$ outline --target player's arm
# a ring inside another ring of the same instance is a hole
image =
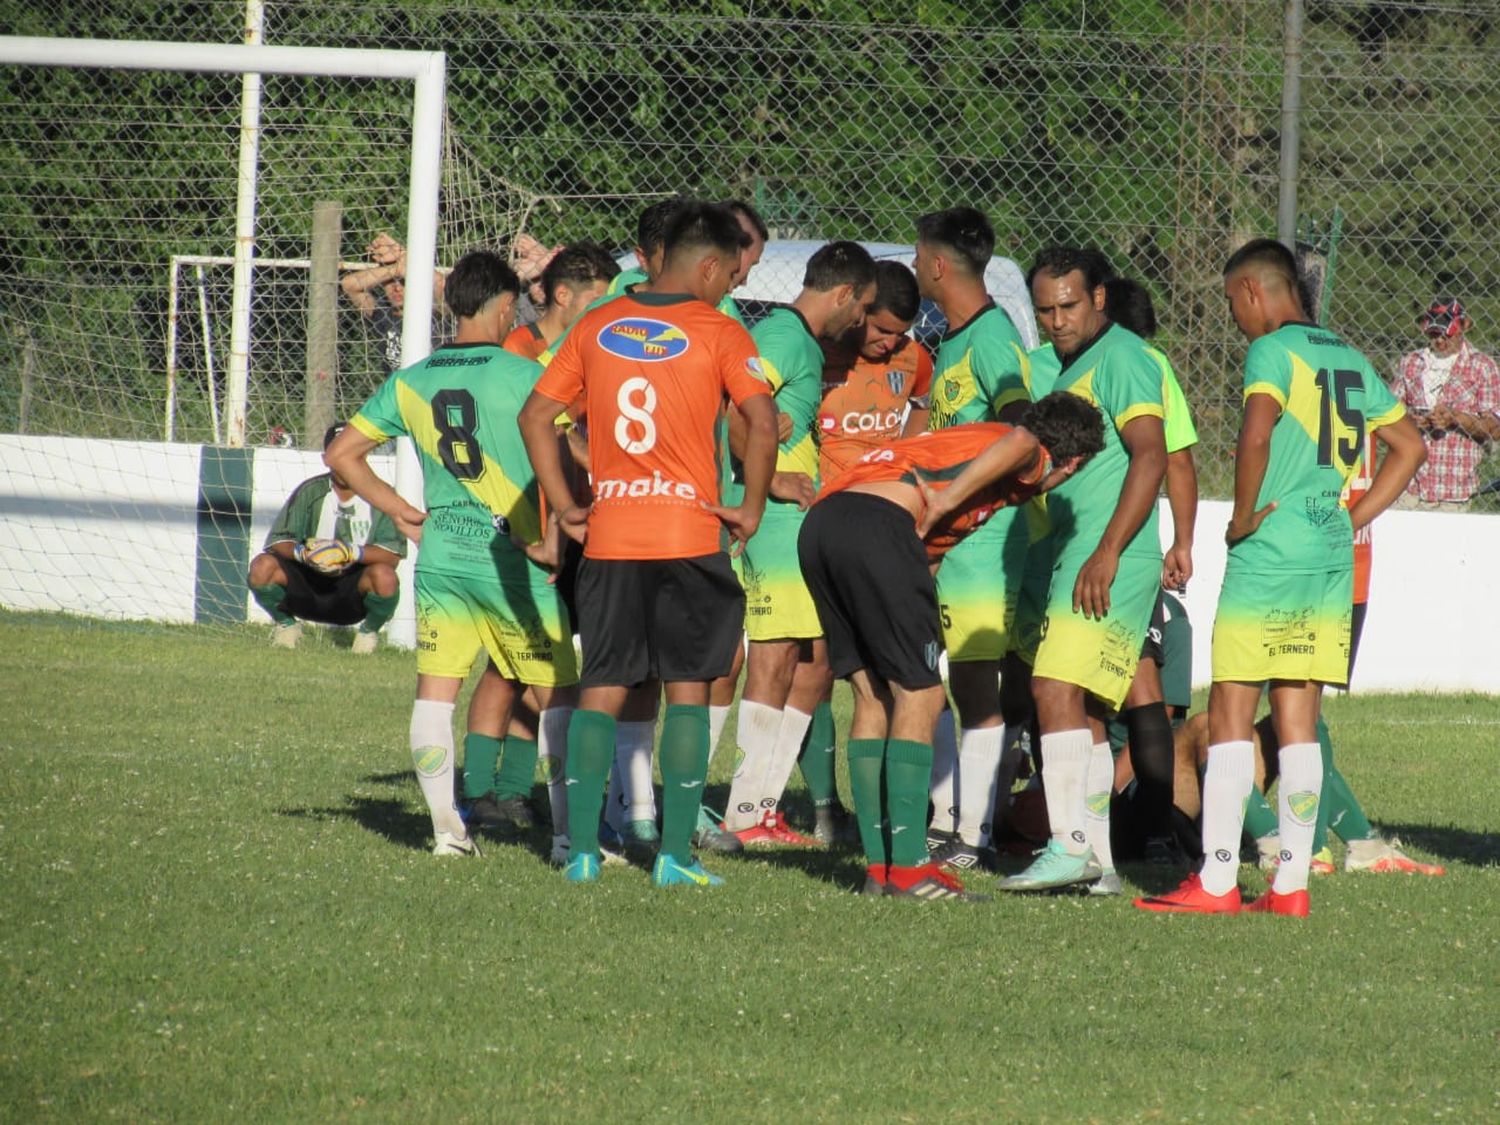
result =
[[[1192,575],[1192,550],[1198,501],[1198,482],[1191,446],[1167,454],[1166,477],[1166,491],[1174,527],[1173,544],[1164,557],[1163,584],[1171,588],[1182,590]]]
[[[1232,545],[1254,533],[1266,517],[1276,506],[1275,500],[1259,510],[1255,508],[1269,462],[1272,431],[1282,412],[1282,405],[1274,396],[1263,393],[1252,393],[1246,397],[1244,414],[1236,446],[1234,501],[1230,520],[1225,535],[1227,544]]]
[[[297,548],[307,536],[297,525],[296,512],[301,506],[298,501],[303,486],[299,485],[289,496],[277,514],[265,543],[264,550],[285,561],[295,561]]]
[[[365,544],[358,547],[358,561],[368,565],[387,565],[395,568],[401,560],[399,555],[389,549],[371,544]]]
[[[746,426],[745,446],[741,459],[744,477],[744,494],[741,504],[734,508],[712,505],[707,506],[724,524],[732,540],[731,554],[738,555],[746,541],[753,536],[761,521],[775,468],[779,445],[775,420],[776,408],[769,391],[742,400],[738,405]]]
[[[1154,414],[1140,414],[1128,421],[1120,431],[1120,439],[1129,454],[1129,464],[1115,509],[1103,532],[1099,545],[1080,569],[1073,593],[1073,609],[1098,619],[1107,616],[1110,604],[1110,591],[1123,549],[1146,521],[1157,501],[1166,472],[1167,460],[1162,417]]]
[[[391,486],[379,477],[368,464],[368,456],[380,443],[351,424],[341,431],[323,455],[324,463],[346,481],[356,493],[392,519],[398,531],[413,541],[420,542],[422,525],[427,514],[409,503]]]
[[[1040,455],[1040,445],[1034,435],[1022,428],[1017,428],[997,439],[977,454],[947,488],[940,490],[932,489],[917,470],[918,488],[924,502],[924,510],[917,524],[917,535],[922,539],[941,521],[962,508],[966,501],[982,488],[1011,475],[1025,475],[1035,471]]]
[[[1367,525],[1401,495],[1427,457],[1425,442],[1416,424],[1409,415],[1403,415],[1389,424],[1377,426],[1372,433],[1385,451],[1368,490],[1349,512],[1353,529],[1357,531]]]
[[[803,510],[810,506],[817,493],[810,477],[804,473],[792,471],[777,471],[772,474],[769,495],[779,500],[795,503]],[[745,454],[748,426],[742,412],[731,402],[728,407],[728,442],[731,453],[743,463]],[[777,441],[784,444],[792,434],[793,416],[778,410],[775,415]]]
[[[919,407],[917,398],[911,401],[902,432],[902,438],[912,437],[927,431],[930,417],[930,400],[924,397]]]
[[[903,439],[928,431],[930,416],[931,385],[934,368],[934,362],[928,349],[917,340],[912,344],[917,350],[917,358],[915,378],[908,401],[908,414],[902,430]]]
[[[555,428],[555,420],[566,404],[533,390],[519,413],[518,426],[539,485],[564,534],[580,542],[586,541],[588,508],[577,504],[570,489]]]

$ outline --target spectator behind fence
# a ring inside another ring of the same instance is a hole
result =
[[[1477,486],[1477,469],[1486,452],[1486,443],[1497,436],[1496,417],[1500,412],[1500,370],[1492,358],[1476,349],[1465,337],[1471,325],[1461,300],[1441,295],[1417,318],[1428,346],[1403,356],[1393,388],[1398,398],[1409,408],[1423,434],[1429,457],[1394,507],[1407,509],[1466,511]]]
[[[370,331],[382,340],[382,362],[386,376],[401,366],[401,334],[406,268],[406,249],[387,232],[380,232],[366,250],[374,266],[345,274],[340,281],[341,288],[354,306],[369,323]],[[440,308],[443,297],[444,273],[435,270],[433,280],[433,308]]]

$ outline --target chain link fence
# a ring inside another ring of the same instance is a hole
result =
[[[1276,234],[1283,72],[1283,4],[1202,0],[954,2],[581,2],[566,6],[267,0],[264,36],[267,44],[444,50],[449,69],[439,262],[478,244],[505,248],[524,230],[550,245],[590,237],[627,251],[641,203],[669,191],[753,201],[779,237],[910,243],[916,215],[962,202],[985,209],[1000,235],[997,251],[1022,263],[1052,241],[1096,244],[1155,296],[1161,345],[1174,359],[1200,424],[1205,495],[1227,494],[1243,346],[1225,312],[1218,274],[1227,253],[1246,236]],[[0,67],[6,111],[0,121],[0,430],[156,439],[212,441],[228,336],[228,266],[182,264],[171,315],[171,263],[233,254],[239,81],[218,76]],[[1386,371],[1419,341],[1414,317],[1435,293],[1453,291],[1469,305],[1479,346],[1493,342],[1500,312],[1500,154],[1490,142],[1500,118],[1500,6],[1308,0],[1302,58],[1300,232],[1323,266],[1325,317]],[[249,440],[305,435],[308,258],[316,203],[341,204],[340,259],[353,267],[379,232],[405,229],[410,92],[378,81],[265,79],[257,256],[292,263],[256,272]],[[4,34],[239,42],[246,17],[239,1],[81,3],[0,15]],[[339,315],[336,410],[351,410],[384,375],[384,340],[346,299]],[[175,347],[175,400],[168,411],[168,352]]]

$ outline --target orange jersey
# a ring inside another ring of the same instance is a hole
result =
[[[817,422],[821,479],[826,482],[835,479],[871,450],[900,438],[908,402],[914,400],[925,409],[933,372],[933,359],[924,346],[907,337],[887,361],[878,364],[858,356],[852,364],[842,360],[825,363],[823,375],[823,395]]]
[[[1354,588],[1353,603],[1357,605],[1367,603],[1369,596],[1371,568],[1373,553],[1372,530],[1373,524],[1369,524],[1354,533]],[[1346,509],[1350,509],[1369,491],[1374,472],[1374,447],[1373,432],[1366,431],[1361,458],[1344,488],[1342,498]]]
[[[508,334],[502,343],[504,349],[528,359],[538,360],[543,352],[547,350],[548,345],[535,322],[517,327]]]
[[[897,481],[916,486],[918,474],[934,490],[946,488],[979,453],[1014,430],[1005,423],[983,422],[956,425],[940,431],[928,432],[890,442],[863,455],[854,465],[821,490],[818,500],[860,484]],[[958,510],[932,530],[924,542],[930,563],[937,563],[956,544],[987,521],[996,510],[1024,502],[1036,493],[1036,487],[1050,468],[1050,456],[1043,450],[1036,466],[1027,474],[1003,478],[978,491]]]
[[[759,359],[748,331],[704,302],[682,295],[643,293],[623,295],[588,312],[575,324],[538,383],[535,391],[563,405],[584,397],[594,498],[584,555],[598,559],[675,559],[714,554],[720,550],[720,521],[702,506],[718,502],[717,429],[725,397],[738,404],[771,390],[759,376]]]

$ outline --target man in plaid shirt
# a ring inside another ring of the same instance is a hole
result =
[[[1496,435],[1495,419],[1500,413],[1500,369],[1492,358],[1473,347],[1465,337],[1471,325],[1460,299],[1438,296],[1417,320],[1428,341],[1427,347],[1403,356],[1392,390],[1407,407],[1423,433],[1429,457],[1394,508],[1465,511],[1477,486],[1477,469],[1486,452],[1486,442]]]

